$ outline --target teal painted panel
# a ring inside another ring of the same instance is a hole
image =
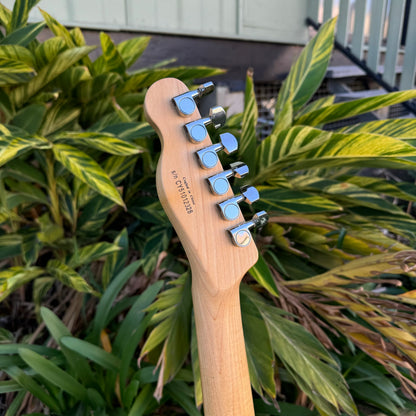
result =
[[[62,0],[41,0],[39,6],[65,25],[108,30],[123,30],[213,37],[297,44],[304,44],[308,39],[308,31],[305,24],[309,2],[306,0],[221,0]],[[40,20],[41,16],[38,10],[34,10],[31,15],[31,20]],[[3,0],[3,4],[11,8],[15,0]]]
[[[257,39],[265,39],[273,41],[294,44],[304,44],[308,39],[308,31],[305,22],[308,11],[308,4],[307,0],[293,0],[289,1],[281,0],[240,0],[242,4],[242,10],[241,33],[242,37]]]

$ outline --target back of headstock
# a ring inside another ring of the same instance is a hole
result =
[[[235,137],[226,132],[220,139],[225,145],[220,144],[213,145],[205,125],[211,123],[222,124],[225,120],[225,114],[221,108],[215,107],[212,116],[201,120],[201,116],[194,102],[206,90],[211,90],[211,83],[206,84],[199,90],[190,92],[184,83],[176,79],[168,78],[157,82],[150,87],[145,100],[145,112],[148,120],[158,133],[162,144],[162,151],[157,170],[157,187],[160,200],[184,247],[193,268],[200,268],[205,276],[207,286],[215,292],[236,284],[257,259],[257,249],[248,232],[241,231],[234,241],[229,231],[244,223],[244,219],[238,207],[238,199],[250,202],[257,197],[254,188],[243,189],[242,196],[221,210],[217,205],[234,197],[231,187],[226,185],[228,180],[225,176],[242,176],[248,171],[242,162],[234,164],[225,171],[215,154],[220,147],[236,149]],[[222,195],[214,193],[215,186]],[[250,240],[248,245],[244,246],[246,239]],[[241,247],[237,246],[235,242],[241,242]],[[184,112],[190,113],[183,114],[180,109],[181,105]],[[229,211],[228,217],[236,219],[225,219]]]
[[[238,143],[230,133],[220,134],[220,142],[213,144],[206,129],[208,124],[221,125],[225,120],[225,111],[219,107],[213,107],[208,118],[201,118],[195,101],[213,88],[212,82],[205,84],[195,91],[191,91],[179,80],[168,78],[158,81],[149,88],[144,102],[146,118],[157,132],[162,144],[162,150],[157,170],[157,186],[159,198],[185,249],[192,268],[192,295],[197,335],[205,416],[253,416],[254,412],[241,318],[239,295],[239,284],[243,276],[259,257],[251,235],[250,229],[267,222],[266,212],[257,213],[250,221],[245,222],[238,204],[244,202],[252,203],[260,197],[254,187],[244,187],[236,197],[228,183],[231,176],[242,177],[249,171],[243,162],[232,163],[229,169],[224,170],[216,154],[223,150],[229,153],[237,149]]]

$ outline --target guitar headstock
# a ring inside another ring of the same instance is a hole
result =
[[[196,105],[196,100],[214,88],[212,83],[205,84],[195,91],[189,91],[185,84],[175,78],[168,78],[157,81],[149,89],[145,98],[144,107],[147,120],[157,131],[163,147],[157,169],[157,187],[159,198],[185,249],[193,270],[197,269],[211,291],[225,290],[239,283],[243,275],[257,261],[258,253],[249,229],[267,222],[267,215],[263,212],[256,214],[251,221],[245,222],[237,203],[244,201],[252,204],[258,197],[258,191],[252,187],[243,187],[240,195],[234,195],[228,180],[232,176],[239,178],[248,173],[248,167],[242,162],[232,163],[229,169],[224,170],[217,156],[217,152],[223,150],[230,153],[238,148],[237,140],[229,133],[221,134],[219,143],[213,144],[206,128],[210,123],[217,127],[225,123],[225,111],[220,107],[213,107],[208,118],[202,118]]]

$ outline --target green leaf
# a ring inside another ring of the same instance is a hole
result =
[[[318,33],[308,44],[303,50],[300,56],[292,67],[288,76],[284,82],[279,93],[276,105],[276,117],[277,117],[287,101],[291,100],[293,108],[295,114],[313,95],[321,83],[325,75],[333,47],[335,25],[337,20],[333,18],[322,25]]]
[[[33,54],[26,48],[19,45],[0,45],[0,58],[3,60],[19,61],[25,64],[33,69],[35,65],[35,60]]]
[[[252,72],[248,70],[247,74],[245,91],[244,108],[241,137],[239,144],[239,148],[238,153],[240,158],[245,161],[248,166],[250,171],[252,171],[255,160],[252,156],[255,154],[257,143],[257,133],[256,129],[258,116],[258,111],[256,98],[254,92],[254,86]]]
[[[388,136],[403,140],[414,138],[416,138],[416,119],[388,119],[384,120],[379,120],[356,124],[339,129],[338,132],[347,133],[366,133],[379,134],[383,136]]]
[[[184,67],[157,69],[145,69],[129,76],[123,87],[123,92],[132,91],[136,91],[139,89],[148,87],[158,80],[164,78],[169,77],[178,78],[182,80],[190,80],[198,78],[204,78],[222,74],[224,71],[220,69],[205,67]]]
[[[76,45],[69,31],[61,24],[51,16],[45,11],[39,8],[40,11],[45,21],[49,28],[55,36],[59,37],[65,40],[66,44],[69,48],[72,48],[76,46]]]
[[[102,72],[114,72],[123,75],[126,69],[126,66],[122,57],[109,35],[101,31],[100,35],[101,47],[103,52],[103,56],[105,63],[104,68],[102,68]]]
[[[11,19],[12,14],[10,10],[7,7],[0,3],[0,21],[2,26],[7,29],[9,27]]]
[[[117,49],[120,55],[124,62],[126,68],[128,68],[135,63],[142,54],[147,47],[151,37],[147,36],[142,36],[123,41],[117,45]]]
[[[82,265],[90,263],[101,258],[106,257],[110,254],[118,251],[121,249],[118,245],[106,242],[93,243],[95,244],[88,245],[76,250],[72,257],[68,260],[67,265],[73,268],[76,268]]]
[[[34,69],[30,66],[23,62],[9,59],[0,58],[0,86],[5,86],[17,84],[27,83],[34,77],[36,73]]]
[[[45,25],[43,21],[42,22],[29,24],[7,35],[7,36],[0,40],[0,45],[15,45],[26,46],[34,40],[43,29]]]
[[[41,0],[15,0],[13,8],[10,23],[9,21],[8,32],[12,32],[18,29],[22,26],[26,24],[28,19],[30,10]]]
[[[127,416],[142,416],[146,414],[149,407],[155,400],[153,396],[153,386],[150,384],[146,384],[141,390],[139,394],[133,404]]]
[[[11,124],[23,129],[29,134],[36,134],[38,131],[44,117],[46,113],[47,109],[46,105],[37,103],[26,106],[16,113],[15,117],[11,120]]]
[[[263,397],[263,390],[267,393],[269,397],[275,398],[276,387],[274,379],[274,355],[266,325],[257,308],[249,298],[254,295],[248,285],[240,285],[241,304],[241,308],[245,342],[251,383],[256,392]]]
[[[6,381],[0,381],[0,394],[2,394],[19,391],[23,390],[23,389],[17,382],[8,380]]]
[[[316,126],[355,116],[396,104],[416,98],[416,90],[409,90],[407,91],[402,91],[389,93],[374,97],[370,97],[334,104],[311,112],[303,115],[295,120],[295,124],[304,125]]]
[[[98,340],[100,333],[105,327],[114,301],[122,288],[142,264],[141,259],[132,263],[126,267],[113,279],[101,298],[97,306],[96,313],[92,325],[92,331],[88,339]]]
[[[55,398],[50,396],[35,380],[18,367],[10,367],[6,369],[5,368],[5,372],[27,391],[29,391],[32,395],[36,397],[49,408],[54,412],[58,414],[61,413],[61,410],[58,402]]]
[[[143,265],[143,269],[144,273],[148,276],[155,270],[160,253],[167,250],[169,243],[171,238],[172,230],[171,226],[160,225],[156,225],[150,229],[149,236],[145,242],[142,254]]]
[[[151,311],[158,311],[153,317],[152,321],[158,324],[151,332],[142,348],[139,360],[163,342],[163,346],[159,362],[162,370],[159,376],[159,385],[161,386],[176,375],[182,366],[189,351],[191,331],[191,311],[192,307],[191,290],[191,279],[189,273],[185,273],[178,279],[170,283],[173,287],[161,293],[157,299],[148,310]]]
[[[41,131],[42,135],[47,136],[75,124],[74,128],[77,128],[77,120],[81,112],[80,108],[68,103],[66,100],[62,99],[57,101],[50,107],[48,109],[41,126]]]
[[[106,257],[102,272],[102,283],[105,290],[112,278],[120,272],[127,261],[128,255],[129,242],[128,237],[128,233],[125,227],[116,238],[114,241],[114,245],[117,245],[118,251],[114,252],[110,254]]]
[[[75,176],[83,182],[102,195],[108,198],[119,205],[125,207],[124,203],[120,195],[111,180],[101,167],[91,158],[88,155],[72,146],[60,143],[55,143],[53,147],[53,151],[57,160]]]
[[[71,367],[76,375],[85,383],[94,380],[88,362],[83,357],[67,348],[61,343],[61,338],[72,335],[68,329],[51,310],[43,307],[40,310],[41,316],[52,337],[59,345],[68,363]]]
[[[27,267],[15,266],[10,268],[0,271],[0,301],[4,300],[7,296],[18,288],[37,277],[44,273],[44,269],[39,267]]]
[[[298,189],[277,189],[273,187],[264,187],[259,189],[261,196],[261,204],[269,210],[285,212],[314,213],[329,211],[338,211],[342,210],[342,206],[331,200],[322,196],[316,195],[302,191]]]
[[[24,103],[49,83],[56,78],[66,70],[93,50],[95,47],[77,47],[63,51],[63,52],[57,55],[55,59],[41,69],[37,75],[37,76],[27,83],[14,89],[11,93],[12,100],[15,102],[17,107],[21,107]]]
[[[121,362],[119,358],[97,346],[86,341],[72,337],[62,337],[61,342],[64,346],[96,363],[102,367],[109,370],[113,371],[118,372],[121,364]]]
[[[268,266],[263,257],[259,254],[258,260],[254,266],[249,270],[249,272],[259,284],[263,286],[270,293],[274,296],[279,297],[278,289],[277,288],[272,274]]]
[[[51,147],[50,142],[46,139],[42,137],[33,135],[35,136],[27,137],[0,136],[0,167],[23,153],[28,151],[32,149],[47,149]]]
[[[105,95],[108,100],[107,95],[111,96],[113,95],[113,91],[116,85],[121,82],[122,78],[119,74],[112,72],[105,73],[100,74],[82,82],[76,87],[76,94],[79,100],[83,103],[87,103],[92,102],[93,106],[98,104],[94,101],[98,97]]]
[[[195,403],[191,395],[191,391],[188,385],[181,381],[174,380],[166,386],[166,392],[185,410],[187,415],[192,416],[202,416],[202,413],[196,408]]]
[[[329,414],[333,414],[341,409],[349,415],[356,415],[357,412],[342,375],[332,366],[336,364],[325,348],[320,344],[318,340],[306,331],[304,327],[281,317],[274,306],[265,305],[258,309],[268,328],[273,350],[282,361],[285,367],[294,379],[301,390],[305,392],[318,408]]]
[[[58,37],[54,37],[44,41],[37,46],[35,50],[35,55],[38,69],[45,66],[58,56],[59,53],[63,52],[63,50],[67,48],[67,46],[63,38]]]
[[[120,139],[109,133],[78,132],[64,132],[54,137],[54,141],[64,140],[74,145],[82,145],[106,152],[114,155],[125,156],[129,156],[143,152],[144,149],[132,142]]]
[[[87,398],[87,391],[83,385],[76,380],[76,379],[53,363],[35,352],[24,348],[19,350],[19,354],[24,361],[39,374],[47,380],[72,396],[85,402]]]
[[[64,284],[80,292],[95,293],[94,289],[86,282],[86,280],[73,269],[61,261],[56,259],[53,259],[48,261],[46,269],[51,276],[56,278]]]

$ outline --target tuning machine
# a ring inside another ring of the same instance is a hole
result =
[[[238,204],[243,201],[249,204],[251,204],[259,199],[259,193],[255,187],[251,186],[245,186],[241,188],[241,194],[231,198],[218,204],[221,213],[224,219],[231,221],[237,219],[240,213],[240,209]]]
[[[225,171],[220,172],[220,173],[215,175],[208,178],[207,179],[211,190],[214,194],[221,195],[225,194],[228,190],[230,186],[229,183],[228,178],[234,176],[238,178],[241,178],[248,174],[249,170],[247,165],[241,162],[230,163],[230,169]]]
[[[212,145],[202,149],[196,152],[200,165],[205,169],[210,169],[216,166],[218,159],[217,152],[224,150],[225,154],[230,154],[238,149],[238,143],[236,138],[230,133],[224,133],[220,135],[220,143],[216,143]]]
[[[228,230],[231,236],[233,242],[236,246],[241,247],[246,247],[250,243],[252,238],[250,230],[254,228],[258,228],[262,227],[266,224],[268,220],[268,214],[264,211],[260,211],[253,216],[252,220],[246,222],[241,224],[234,228]]]
[[[203,141],[206,137],[208,133],[206,126],[213,125],[215,129],[217,129],[225,124],[226,118],[226,114],[224,109],[220,106],[216,106],[211,108],[208,117],[199,119],[186,124],[185,125],[185,129],[190,140],[194,143],[199,143]]]
[[[183,116],[189,116],[195,111],[196,107],[196,101],[204,95],[208,94],[214,90],[214,85],[212,82],[208,82],[201,85],[195,90],[189,91],[185,93],[175,97],[172,99],[179,114]]]

